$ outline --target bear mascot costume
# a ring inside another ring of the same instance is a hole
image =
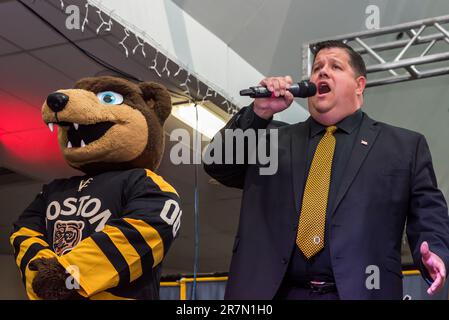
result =
[[[175,189],[154,171],[160,163],[164,147],[164,123],[171,111],[170,95],[164,87],[156,83],[144,82],[137,84],[118,77],[104,76],[80,79],[72,89],[60,90],[48,96],[42,108],[42,118],[52,131],[58,126],[58,141],[65,159],[70,166],[85,173],[85,175],[55,180],[45,186],[14,224],[10,240],[28,297],[32,299],[158,299],[161,264],[179,230],[181,215],[180,200]]]

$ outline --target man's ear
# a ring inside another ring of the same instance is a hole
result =
[[[171,112],[172,107],[171,103],[171,99],[170,95],[165,87],[157,83],[149,82],[144,82],[139,84],[139,86],[142,92],[142,96],[147,105],[153,105],[153,108],[161,123],[163,124]]]
[[[360,96],[362,95],[365,89],[367,80],[365,76],[360,76],[357,78],[356,79],[357,84],[356,93],[359,97]]]

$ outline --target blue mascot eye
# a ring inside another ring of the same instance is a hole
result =
[[[121,94],[111,91],[106,91],[102,92],[99,92],[97,95],[98,98],[102,104],[111,105],[117,105],[122,103],[123,101],[123,97]]]

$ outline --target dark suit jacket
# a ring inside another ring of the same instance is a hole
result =
[[[438,188],[427,143],[423,135],[373,120],[364,114],[359,133],[332,209],[328,243],[330,247],[331,262],[340,299],[402,299],[401,241],[405,225],[415,264],[426,274],[422,268],[420,245],[423,241],[429,241],[430,249],[443,259],[449,271],[449,220],[446,202]],[[306,153],[310,121],[279,127],[279,164],[277,173],[273,175],[259,175],[259,165],[204,165],[208,174],[227,186],[243,188],[243,194],[239,226],[234,245],[229,279],[225,299],[273,299],[284,277],[295,243],[303,191],[306,179]],[[253,113],[242,110],[222,129],[249,128],[258,129],[267,125]],[[371,276],[377,267],[379,271],[379,288],[368,289],[365,283],[376,284]]]

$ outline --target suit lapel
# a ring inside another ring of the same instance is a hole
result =
[[[334,205],[331,212],[333,214],[349,188],[367,155],[374,144],[375,141],[379,132],[379,127],[374,125],[376,122],[370,118],[364,113],[364,115],[359,132],[354,145],[349,161],[345,170],[344,175],[337,193]]]
[[[309,131],[309,120],[299,124],[297,128],[292,136],[291,143],[292,163],[292,168],[293,192],[295,206],[298,213],[300,209],[300,196],[303,192],[306,176],[306,166],[307,154]]]

